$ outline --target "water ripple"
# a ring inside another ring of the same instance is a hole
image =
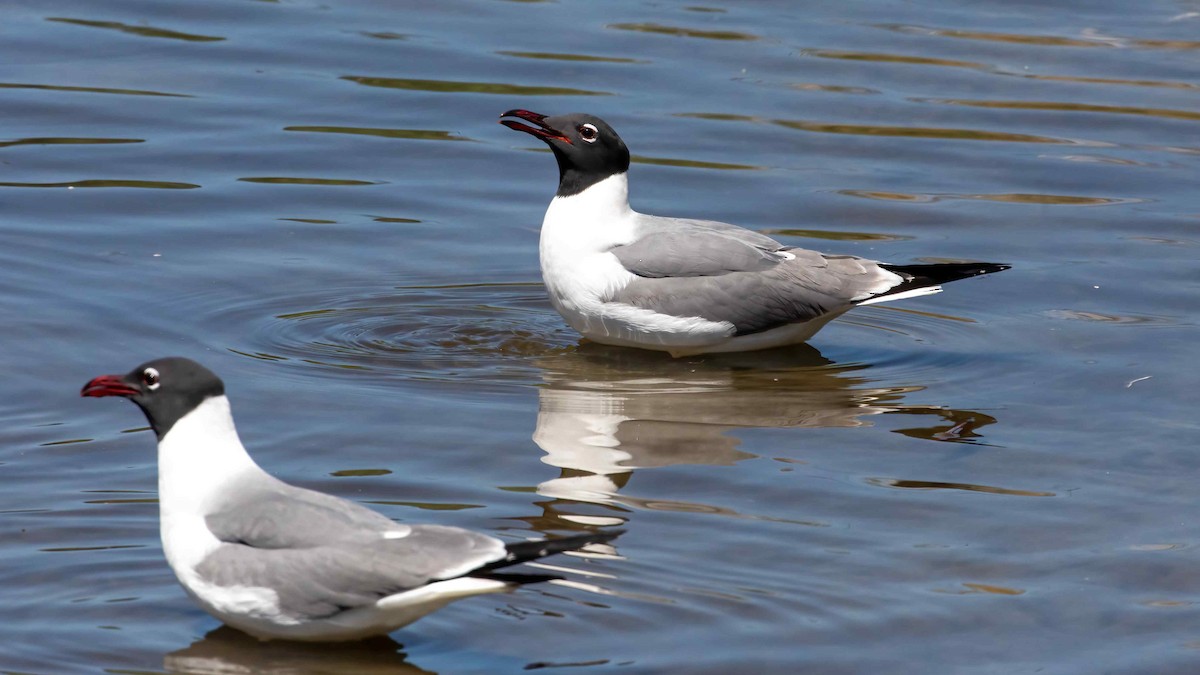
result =
[[[892,64],[945,67],[969,69],[1000,76],[1015,77],[1044,81],[1123,86],[1152,87],[1180,89],[1198,89],[1200,85],[1188,82],[1164,80],[1156,80],[1032,73],[1025,71],[1016,71],[990,64],[980,62],[920,56],[915,55],[826,49],[806,49],[801,51],[803,55],[819,58]]]
[[[770,124],[796,130],[821,133],[878,136],[933,138],[957,140],[993,141],[1032,143],[1092,145],[1096,143],[1077,140],[1025,134],[975,129],[881,125],[872,125],[820,122],[805,120],[769,119],[737,114],[696,112],[676,113],[676,116],[717,121],[734,121]]]
[[[901,33],[975,40],[1042,46],[1073,47],[1092,48],[1117,46],[1115,39],[1094,37],[1078,38],[1059,36],[1007,33],[933,28],[917,25],[895,24],[877,24],[876,27]]]
[[[452,132],[439,130],[403,129],[347,127],[340,126],[287,126],[282,129],[286,131],[343,134],[372,136],[397,139],[420,140],[469,141],[473,139],[456,135]]]
[[[838,322],[844,325],[852,325],[905,336],[917,342],[937,344],[940,340],[969,341],[977,330],[974,326],[977,322],[972,318],[888,305],[874,305],[861,308],[839,318]],[[925,370],[937,370],[954,366],[956,357],[953,353],[924,354],[906,363],[904,358],[915,358],[910,354],[891,357],[865,354],[866,362],[892,370],[898,368],[907,375],[922,376]],[[936,362],[924,363],[921,358],[934,358]],[[893,363],[890,358],[902,359]]]
[[[57,17],[46,17],[47,21],[114,30],[143,37],[164,38],[195,42],[208,42],[223,41],[227,38],[222,37],[191,34],[148,26],[134,25],[111,21],[102,21]]]
[[[241,177],[236,179],[241,182],[273,184],[310,185],[333,186],[355,186],[376,185],[381,183],[369,181],[350,179],[339,179],[292,177]]]
[[[1145,200],[1128,198],[1091,197],[1087,196],[1017,193],[993,194],[971,194],[931,193],[917,194],[871,191],[852,189],[837,190],[837,194],[884,201],[901,201],[919,203],[932,203],[948,200],[974,200],[1024,204],[1090,206],[1138,203]]]
[[[255,359],[296,362],[342,372],[374,371],[376,376],[461,381],[464,374],[469,374],[472,384],[530,382],[537,370],[528,357],[547,355],[574,345],[577,339],[545,305],[544,292],[539,283],[504,283],[442,286],[405,286],[369,295],[336,292],[305,298],[259,298],[239,305],[214,307],[208,320],[248,326],[246,341],[228,346],[229,351]]]
[[[753,41],[761,39],[757,35],[741,32],[704,30],[650,23],[620,23],[607,26],[612,29],[685,37],[730,41]]]
[[[194,95],[133,89],[75,86],[21,83],[0,83],[0,89],[25,89],[81,93],[97,93],[123,95],[164,97],[193,98]]]
[[[1142,315],[1124,315],[1091,311],[1064,309],[1043,311],[1044,315],[1054,319],[1095,322],[1121,325],[1134,324],[1145,324],[1168,325],[1174,323],[1170,318]]]
[[[406,40],[411,36],[404,34],[387,31],[379,32],[361,31],[360,34],[364,36],[382,40]]]
[[[1084,30],[1082,37],[1072,37],[933,28],[918,25],[896,24],[877,24],[876,27],[901,33],[1038,46],[1096,48],[1121,48],[1136,47],[1165,50],[1200,50],[1200,41],[1160,39],[1135,39],[1104,35],[1092,29]]]
[[[202,187],[197,184],[177,182],[135,180],[109,179],[89,179],[85,180],[50,183],[0,182],[0,187],[33,188],[132,188],[155,189],[194,189]]]
[[[991,68],[985,64],[976,62],[896,54],[823,49],[806,49],[801,51],[802,55],[829,59],[922,65],[928,65],[986,70]]]
[[[347,75],[340,78],[366,86],[443,93],[468,93],[514,96],[605,96],[612,95],[608,92],[559,87],[518,85],[503,83],[455,81],[359,76]]]
[[[0,148],[24,145],[79,145],[102,144],[120,144],[143,143],[145,139],[117,138],[93,138],[71,137],[33,137],[0,142]]]
[[[1128,115],[1138,115],[1195,121],[1200,121],[1200,112],[1172,109],[1152,108],[1133,106],[1119,106],[1049,101],[1010,101],[922,98],[911,99],[916,102],[1000,109],[1037,110],[1046,110],[1070,112],[1089,112]]]
[[[750,165],[693,160],[657,157],[652,157],[633,155],[630,162],[638,164],[672,166],[676,167],[724,170],[764,170],[765,167]]]
[[[814,229],[780,228],[769,228],[760,230],[764,234],[772,236],[786,236],[835,241],[900,241],[914,239],[911,236],[892,234],[846,231],[818,230]]]
[[[576,62],[593,62],[629,64],[649,63],[648,61],[630,58],[563,53],[512,51],[496,51],[500,55],[531,59],[546,60],[556,60]]]
[[[958,490],[1015,496],[1049,497],[1056,496],[1054,492],[1036,491],[1006,488],[995,486],[964,483],[920,480],[913,480],[890,478],[870,478],[866,480],[870,484],[885,487],[928,490],[935,489],[943,489]]]

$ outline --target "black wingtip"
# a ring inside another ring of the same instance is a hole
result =
[[[882,268],[911,278],[911,283],[904,285],[908,287],[929,286],[952,282],[961,279],[1004,271],[1010,269],[1012,265],[999,263],[974,262],[972,263],[950,263],[907,265],[900,265],[880,264]]]
[[[513,586],[540,583],[564,579],[561,575],[546,574],[508,573],[488,570],[481,572],[473,572],[470,576],[474,578],[488,579],[505,583]]]
[[[487,567],[493,569],[510,566],[569,551],[577,550],[589,545],[609,542],[624,533],[624,530],[610,530],[601,532],[597,532],[551,539],[532,541],[515,542],[506,545],[508,555],[503,559]]]
[[[966,278],[1000,272],[1010,269],[1012,265],[1000,263],[973,262],[975,263],[950,263],[903,265],[880,264],[881,268],[903,276],[904,281],[885,292],[873,297],[877,298],[898,294],[917,289],[936,286]]]

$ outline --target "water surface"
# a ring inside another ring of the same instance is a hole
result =
[[[1187,1],[811,5],[749,2],[389,2],[56,0],[9,5],[1,44],[0,307],[4,321],[0,525],[1,671],[26,673],[173,672],[501,673],[543,669],[644,673],[1194,672],[1200,659],[1195,461],[1200,126],[1199,7]],[[77,397],[86,379],[172,353],[199,359],[225,378],[245,444],[277,476],[372,505],[398,521],[455,524],[515,539],[623,526],[628,532],[607,552],[550,560],[567,582],[462,601],[383,640],[337,648],[258,643],[219,625],[186,599],[163,560],[158,542],[154,442],[133,405]],[[682,358],[583,344],[547,304],[537,268],[537,229],[555,182],[554,164],[537,142],[495,124],[511,108],[601,114],[633,149],[632,202],[646,212],[734,221],[798,245],[906,263],[978,259],[1011,263],[1011,272],[953,285],[937,296],[857,310],[828,326],[807,346],[758,354]]]

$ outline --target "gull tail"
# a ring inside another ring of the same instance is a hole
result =
[[[977,262],[979,263],[952,263],[905,265],[894,265],[879,263],[880,267],[901,276],[903,281],[885,292],[858,303],[864,305],[895,300],[940,292],[942,284],[966,278],[999,272],[1010,269],[1010,265],[1005,264]]]

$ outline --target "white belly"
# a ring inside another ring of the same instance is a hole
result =
[[[605,344],[636,346],[668,350],[674,347],[710,345],[727,340],[734,330],[729,322],[716,322],[698,317],[676,317],[621,303],[604,301],[636,277],[622,267],[615,256],[607,252],[580,255],[576,252],[566,253],[544,241],[541,251],[543,277],[551,303],[569,325],[589,339]]]

